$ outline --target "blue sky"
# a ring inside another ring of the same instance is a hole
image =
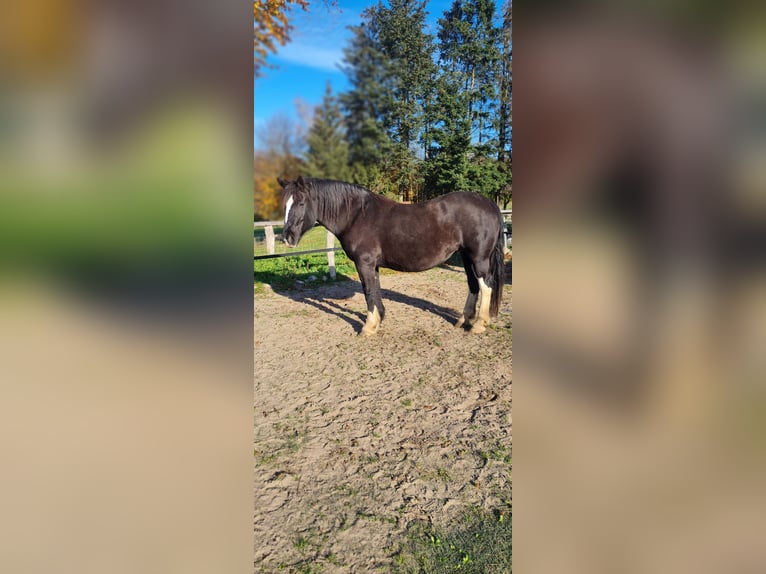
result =
[[[292,41],[268,58],[268,62],[276,67],[263,70],[263,76],[254,80],[254,124],[256,128],[275,114],[282,113],[294,119],[299,119],[295,102],[300,101],[312,107],[320,103],[327,83],[331,83],[334,94],[348,89],[348,83],[345,76],[340,70],[343,55],[342,51],[351,35],[347,26],[360,24],[360,14],[364,8],[377,3],[369,0],[359,0],[347,1],[339,0],[336,7],[326,7],[323,2],[313,2],[308,13],[295,8],[292,20],[293,28]],[[427,5],[429,24],[433,26],[431,33],[435,33],[435,22],[451,4],[452,0],[430,0]]]

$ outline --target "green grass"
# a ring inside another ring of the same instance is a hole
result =
[[[455,527],[448,529],[435,528],[423,522],[414,523],[406,532],[406,539],[401,551],[395,560],[394,572],[410,574],[437,574],[457,572],[472,574],[510,574],[512,570],[512,513],[510,507],[492,512],[473,510],[461,516]]]
[[[260,449],[254,449],[254,455],[257,465],[268,465],[276,461],[282,456],[289,456],[301,449],[308,439],[308,435],[305,428],[301,428],[285,423],[277,422],[272,425],[275,431],[280,434],[278,443],[270,445],[266,448]]]
[[[315,254],[259,260],[254,260],[254,281],[256,294],[264,292],[263,284],[268,284],[276,291],[286,291],[300,286],[307,287],[317,286],[332,281],[329,276],[329,270],[326,253]],[[322,249],[326,247],[326,230],[322,227],[314,227],[302,237],[295,251],[302,251],[314,249]],[[341,250],[335,253],[336,271],[336,281],[342,281],[356,278],[356,269],[352,261]],[[254,256],[266,255],[265,234],[264,228],[255,228],[254,233]],[[290,249],[277,239],[275,246],[275,253],[290,253]],[[274,227],[275,234],[281,234],[282,227]],[[335,239],[335,247],[340,247],[339,240]]]
[[[305,286],[314,286],[331,282],[326,254],[322,253],[291,257],[286,257],[254,261],[254,280],[256,293],[264,291],[260,284],[269,284],[274,290],[281,291],[293,289],[299,286],[298,281],[302,281]],[[336,281],[344,281],[356,278],[356,270],[352,261],[342,252],[336,252],[335,256],[336,266]],[[311,281],[312,275],[316,280]]]
[[[479,451],[479,457],[486,463],[490,461],[490,460],[501,461],[508,465],[512,465],[512,448],[498,442],[486,451]]]
[[[275,241],[275,253],[279,254],[284,253],[289,253],[291,250],[300,251],[326,248],[326,228],[317,226],[308,231],[301,239],[297,247],[293,248],[288,247],[280,238],[283,228],[279,226],[274,226],[274,232],[276,236]],[[254,228],[254,255],[266,255],[267,251],[265,241],[265,228]],[[337,237],[334,242],[334,247],[341,247]]]

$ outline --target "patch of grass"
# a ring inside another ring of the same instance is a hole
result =
[[[412,574],[420,573],[437,574],[460,571],[469,574],[506,574],[512,572],[512,513],[510,507],[489,512],[473,510],[461,516],[453,527],[445,529],[436,528],[423,522],[414,523],[407,531],[400,553],[394,559],[394,572]]]
[[[274,290],[281,291],[290,290],[300,286],[307,288],[319,286],[331,282],[326,254],[315,254],[254,261],[254,284],[269,284]],[[352,261],[342,252],[337,252],[335,256],[336,266],[336,281],[346,281],[356,278],[356,270]],[[303,282],[302,286],[296,282]],[[313,276],[314,280],[310,280]]]
[[[480,451],[479,454],[480,458],[486,463],[490,460],[501,461],[508,465],[512,464],[512,447],[506,446],[497,442],[496,444],[486,451]]]
[[[448,471],[448,470],[443,467],[438,467],[436,472],[437,478],[447,483],[450,479],[450,475]]]
[[[345,496],[354,497],[358,495],[358,490],[354,488],[348,484],[341,484],[336,486],[334,490]]]
[[[295,250],[301,250],[322,249],[326,247],[326,229],[321,226],[316,226],[304,234]],[[265,240],[265,227],[254,228],[254,255],[267,255],[267,250]],[[292,248],[288,247],[282,240],[283,226],[274,226],[275,240],[275,253],[289,253]],[[340,247],[340,244],[336,237],[334,244],[335,247]]]
[[[272,426],[277,432],[282,433],[279,443],[268,448],[254,449],[254,456],[258,465],[267,465],[277,460],[280,456],[291,455],[298,451],[305,443],[308,439],[307,431],[284,423],[276,422]]]
[[[422,469],[420,475],[422,479],[433,482],[442,482],[446,483],[450,481],[452,477],[451,476],[448,469],[438,465],[435,469],[430,467]]]
[[[300,553],[301,557],[298,561],[291,566],[290,572],[296,572],[310,574],[320,573],[324,571],[323,554],[322,548],[326,542],[326,536],[320,534],[315,528],[311,527],[307,530],[299,533],[293,538],[293,548]]]
[[[398,519],[395,518],[369,512],[361,511],[357,511],[357,516],[362,519],[395,525]]]
[[[409,408],[412,404],[412,400],[410,398],[406,398],[401,400],[401,404],[405,407]]]

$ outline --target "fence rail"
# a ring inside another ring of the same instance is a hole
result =
[[[329,252],[333,252],[342,251],[343,249],[339,247],[333,248],[328,248],[308,250],[291,252],[287,253],[271,254],[264,255],[254,256],[254,260],[261,260],[284,257],[296,256],[320,253]]]
[[[254,255],[254,260],[262,260],[285,257],[289,257],[321,253],[326,253],[328,262],[329,275],[332,280],[336,278],[335,252],[343,249],[335,246],[335,237],[330,231],[326,231],[325,248],[309,249],[298,251],[290,251],[282,253],[276,253],[276,245],[274,227],[282,227],[285,223],[281,221],[262,221],[260,222],[254,222],[254,230],[260,228],[264,229],[266,251],[266,255]],[[258,241],[254,239],[255,244]]]
[[[254,260],[261,260],[284,257],[288,257],[320,253],[327,253],[329,272],[330,278],[335,279],[336,275],[335,262],[335,252],[343,250],[339,247],[335,247],[335,236],[329,231],[326,232],[326,248],[314,249],[299,251],[293,251],[282,253],[275,253],[276,237],[274,231],[274,227],[283,227],[284,221],[259,221],[253,223],[254,229],[264,228],[267,255],[254,255]],[[512,220],[512,210],[501,210],[505,224],[503,231],[506,250],[511,246],[512,234],[508,227]]]

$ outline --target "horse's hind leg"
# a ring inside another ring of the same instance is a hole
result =
[[[486,283],[484,278],[489,276],[489,260],[483,260],[474,263],[474,270],[478,278],[477,280],[479,293],[478,296],[478,317],[471,328],[471,333],[482,333],[490,323],[490,306],[492,294],[492,289]]]
[[[484,279],[480,277],[478,280],[479,288],[478,318],[471,328],[471,333],[481,333],[486,330],[486,326],[490,324],[490,312],[489,312],[492,293],[492,288],[486,285]]]
[[[468,281],[469,291],[464,308],[463,313],[455,325],[456,328],[460,328],[465,324],[471,325],[476,315],[476,310],[477,300],[480,290],[479,282],[473,269],[473,263],[467,253],[461,252],[464,266]]]

